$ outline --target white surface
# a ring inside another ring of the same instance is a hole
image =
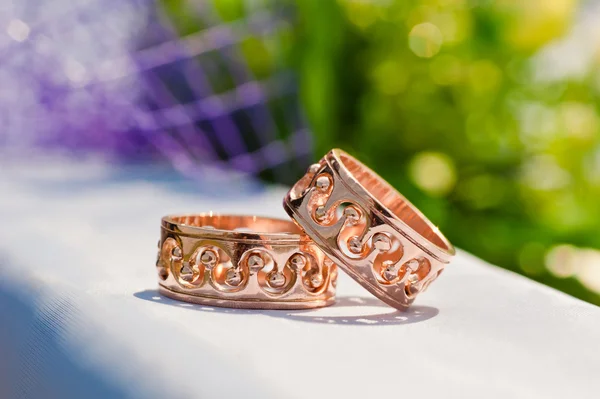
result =
[[[462,252],[429,291],[419,297],[412,312],[400,313],[381,304],[343,274],[338,285],[338,305],[315,311],[251,311],[211,308],[180,303],[159,296],[156,292],[155,261],[160,216],[167,213],[205,211],[248,213],[286,217],[280,204],[284,189],[248,192],[253,185],[229,182],[224,190],[209,182],[196,191],[186,184],[163,179],[161,183],[139,180],[134,172],[125,177],[97,165],[66,165],[17,171],[3,164],[0,176],[0,259],[2,285],[13,287],[12,295],[33,308],[33,321],[20,322],[17,312],[0,311],[0,323],[17,323],[23,331],[13,334],[5,324],[0,349],[4,359],[18,359],[18,364],[0,379],[0,393],[12,390],[55,397],[63,386],[62,398],[82,392],[100,392],[102,384],[107,384],[111,396],[138,397],[374,398],[381,397],[456,398],[597,398],[600,394],[600,309],[485,263]],[[78,377],[82,386],[73,385],[68,370],[62,380],[51,373],[62,367],[91,377]],[[54,339],[34,332],[40,323],[53,332]],[[215,191],[235,192],[242,189],[243,202],[231,195],[217,196]],[[44,348],[57,346],[56,353]]]

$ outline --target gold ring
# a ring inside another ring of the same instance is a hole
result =
[[[293,222],[271,218],[252,216],[220,215],[208,214],[166,216],[162,219],[157,266],[160,293],[170,298],[205,305],[238,308],[271,309],[304,309],[326,306],[334,303],[337,274],[337,267]]]
[[[381,300],[400,310],[407,309],[418,294],[426,289],[439,275],[455,253],[453,246],[429,220],[413,205],[390,185],[370,169],[348,154],[338,149],[333,149],[320,162],[311,166],[308,171],[287,194],[284,200],[284,208],[301,229],[316,243],[322,251],[356,281]]]

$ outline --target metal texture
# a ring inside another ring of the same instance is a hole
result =
[[[455,253],[453,246],[421,212],[382,178],[357,160],[339,149],[333,149],[320,162],[311,166],[308,171],[287,194],[284,200],[284,208],[301,229],[336,263],[355,280],[374,295],[389,305],[401,310],[407,309],[418,294],[426,289],[439,275]]]
[[[290,221],[253,216],[217,215],[209,214],[166,216],[162,219],[157,266],[160,292],[164,295],[179,300],[211,306],[262,309],[304,309],[326,306],[334,303],[337,274],[336,265],[305,235]]]

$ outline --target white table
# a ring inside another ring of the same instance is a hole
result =
[[[263,189],[251,181],[210,173],[203,184],[184,182],[157,170],[119,169],[97,162],[54,161],[25,166],[3,161],[0,170],[0,397],[93,398],[122,397],[177,398],[338,398],[600,398],[600,309],[460,252],[455,261],[408,313],[399,313],[377,301],[345,275],[340,276],[337,305],[315,311],[255,311],[212,308],[177,302],[157,295],[154,263],[161,215],[169,213],[208,211],[247,213],[286,217],[280,203],[285,188]]]

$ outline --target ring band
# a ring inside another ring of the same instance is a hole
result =
[[[174,299],[211,306],[262,309],[304,309],[326,306],[334,303],[337,274],[337,267],[293,222],[271,218],[251,216],[219,215],[209,214],[167,216],[162,219],[157,266],[160,293]]]
[[[284,208],[291,217],[327,255],[355,280],[378,298],[397,309],[404,310],[413,302],[417,294],[425,290],[439,275],[455,253],[453,246],[421,212],[382,178],[357,160],[339,149],[333,149],[320,162],[311,166],[308,171],[287,194],[284,200]]]

